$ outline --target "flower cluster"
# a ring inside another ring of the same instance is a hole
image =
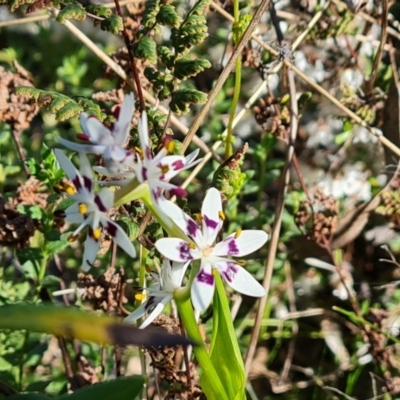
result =
[[[149,317],[140,327],[148,326],[175,296],[190,292],[192,302],[195,310],[204,311],[212,301],[215,285],[215,274],[219,273],[228,285],[240,293],[257,297],[265,295],[265,289],[242,267],[243,263],[233,258],[245,256],[257,250],[267,242],[268,235],[262,230],[238,230],[217,243],[217,237],[222,228],[225,217],[223,212],[221,194],[216,188],[210,188],[206,194],[198,221],[193,219],[172,202],[164,198],[162,191],[166,190],[181,196],[186,195],[183,189],[169,182],[178,173],[197,164],[198,151],[186,156],[170,155],[171,142],[167,140],[157,155],[153,156],[150,145],[146,112],[139,118],[138,127],[141,149],[132,150],[126,148],[129,136],[134,104],[133,94],[129,94],[125,99],[112,127],[108,128],[95,118],[84,113],[80,116],[83,133],[77,136],[84,143],[76,143],[59,138],[60,143],[79,153],[81,169],[77,170],[61,150],[55,150],[56,157],[73,185],[64,187],[73,202],[65,211],[57,213],[71,223],[80,225],[69,237],[72,242],[84,228],[88,228],[82,264],[82,268],[87,271],[93,263],[99,249],[102,230],[106,231],[118,246],[133,258],[136,254],[134,246],[120,226],[109,217],[109,212],[118,202],[115,193],[105,187],[96,191],[92,170],[116,180],[108,181],[130,194],[137,186],[146,186],[153,209],[157,211],[156,217],[163,226],[169,225],[169,237],[159,239],[154,246],[164,258],[160,274],[152,274],[156,283],[144,290],[138,298],[146,299],[126,320],[134,321],[150,311]],[[91,167],[86,153],[102,154],[104,166]],[[183,280],[190,265],[191,276],[187,283]]]

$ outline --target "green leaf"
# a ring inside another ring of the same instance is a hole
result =
[[[131,241],[133,241],[137,239],[139,235],[140,228],[138,224],[131,219],[133,218],[126,216],[122,216],[116,220],[116,221],[120,227],[121,226],[128,236]]]
[[[84,110],[89,114],[94,116],[100,120],[101,122],[105,119],[107,115],[101,111],[101,107],[90,99],[81,96],[73,97],[73,100],[78,104],[83,107]]]
[[[190,77],[195,76],[206,69],[210,68],[211,64],[208,60],[204,59],[198,59],[194,60],[181,58],[183,59],[178,59],[175,63],[175,69],[174,74],[177,79],[182,80],[186,79]]]
[[[145,11],[143,15],[142,23],[145,28],[150,29],[156,24],[156,21],[157,15],[160,9],[160,0],[149,0],[147,1],[146,2],[146,7]]]
[[[171,99],[170,106],[171,111],[177,114],[184,114],[189,112],[189,108],[190,104],[206,103],[207,99],[207,95],[197,90],[193,89],[181,89],[174,92]]]
[[[35,205],[19,205],[18,204],[17,209],[21,214],[25,214],[26,215],[33,219],[41,220],[42,221],[47,220],[47,214],[46,210],[45,210],[39,206]]]
[[[100,22],[100,26],[102,30],[113,33],[114,34],[119,34],[123,29],[123,22],[121,18],[117,15],[111,15],[111,16],[105,19]]]
[[[178,28],[182,20],[182,18],[177,14],[176,9],[173,5],[167,4],[166,5],[162,5],[158,14],[156,18],[157,22],[163,25],[175,28]]]
[[[143,376],[130,376],[104,382],[90,386],[87,386],[71,394],[65,394],[56,398],[56,400],[90,400],[88,399],[97,400],[108,400],[112,399],[125,400],[131,400],[136,398],[141,392],[144,382]]]
[[[71,101],[57,112],[55,114],[57,120],[60,121],[64,121],[74,117],[81,114],[83,112],[83,108],[79,105],[76,103]]]
[[[217,273],[215,277],[216,285],[216,290],[214,295],[213,308],[213,330],[211,342],[210,357],[212,362],[225,389],[229,399],[236,400],[245,400],[245,382],[246,380],[243,362],[232,321],[230,310],[223,284],[220,276]],[[206,384],[205,374],[201,376],[201,385]]]
[[[57,19],[60,23],[64,23],[66,20],[73,19],[78,20],[80,21],[85,19],[86,17],[86,11],[80,3],[71,3],[66,6],[62,9],[60,11],[57,17]]]
[[[106,316],[100,316],[96,314],[86,312],[70,307],[65,307],[50,305],[14,304],[0,307],[0,329],[4,329],[19,330],[24,329],[29,331],[49,333],[57,336],[70,337],[76,338],[80,340],[93,342],[101,344],[108,344],[156,346],[174,346],[180,344],[190,344],[187,339],[178,335],[171,335],[155,328],[139,329],[129,324],[125,324],[116,319]]]
[[[132,51],[135,57],[141,59],[147,60],[151,62],[152,63],[156,63],[157,59],[157,57],[156,42],[152,39],[150,37],[144,36],[137,42],[132,45]]]
[[[56,400],[56,398],[54,397],[46,396],[41,394],[31,393],[23,393],[15,395],[9,397],[10,400]]]
[[[112,10],[102,5],[95,4],[91,4],[87,6],[86,7],[86,11],[99,17],[106,18],[110,17],[112,14]]]
[[[237,151],[223,163],[220,165],[214,174],[211,185],[215,187],[229,199],[237,196],[241,192],[243,187],[246,180],[246,174],[242,172],[241,167],[244,160],[244,156],[248,146],[247,144]]]

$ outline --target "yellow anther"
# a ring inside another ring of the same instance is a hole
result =
[[[196,213],[195,215],[194,213],[194,216],[198,224],[202,223],[202,221],[203,219],[201,214],[200,213]]]
[[[69,242],[71,243],[76,241],[78,239],[78,235],[72,235],[72,234],[67,238],[68,242]]]
[[[87,214],[88,209],[85,203],[79,203],[78,205],[78,209],[79,213],[83,215]]]
[[[165,174],[169,171],[169,166],[167,165],[162,165],[160,168],[162,173]]]
[[[101,229],[99,228],[95,229],[94,229],[92,233],[92,235],[95,240],[99,240],[101,236]]]
[[[215,276],[217,276],[218,273],[216,269],[214,268],[212,268],[212,274]]]
[[[69,195],[74,195],[76,192],[75,188],[72,186],[67,184],[65,185],[64,186],[64,191]]]
[[[223,211],[221,209],[218,213],[218,214],[220,218],[220,219],[224,221],[225,219],[225,215]]]
[[[140,147],[135,146],[134,149],[137,154],[139,154],[140,157],[143,158],[143,153],[142,149],[138,148]]]
[[[239,260],[235,259],[235,263],[239,264],[241,266],[245,266],[246,262],[243,260]]]
[[[196,249],[196,245],[195,244],[191,242],[192,243],[188,243],[188,247],[191,249]]]
[[[147,273],[151,273],[152,271],[151,267],[147,265],[145,265],[145,269]]]
[[[142,293],[136,293],[134,296],[135,300],[140,301],[142,301],[146,299],[146,295]]]
[[[173,152],[175,148],[175,144],[173,140],[169,140],[166,144],[166,146],[165,147],[168,152],[169,153],[173,153]]]
[[[239,238],[242,232],[242,229],[240,228],[238,228],[236,232],[235,237],[236,239]]]

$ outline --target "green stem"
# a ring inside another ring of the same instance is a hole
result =
[[[228,397],[216,371],[212,363],[202,338],[197,321],[196,321],[191,303],[189,298],[185,299],[179,298],[175,298],[179,313],[189,337],[196,344],[193,348],[196,358],[209,384],[212,391],[211,393],[205,393],[208,400],[228,400]],[[207,390],[207,388],[203,388],[203,390]]]
[[[233,140],[233,123],[240,95],[241,83],[241,75],[242,63],[240,57],[235,61],[235,79],[234,92],[229,115],[229,119],[227,129],[227,135],[225,139],[225,159],[229,158],[233,152],[232,144]],[[239,12],[239,0],[234,0],[233,3],[234,7],[233,11],[234,15],[233,41],[235,46],[239,42],[240,38],[239,27],[239,21],[240,17]]]

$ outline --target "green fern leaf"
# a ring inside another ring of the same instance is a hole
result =
[[[159,13],[160,9],[160,0],[150,0],[146,2],[146,7],[145,11],[143,15],[142,23],[145,28],[150,29],[156,24],[157,20],[157,14]]]
[[[159,13],[157,15],[156,19],[159,24],[175,28],[179,27],[182,21],[182,18],[178,15],[174,6],[170,5],[163,5],[160,9]]]
[[[111,15],[111,16],[105,19],[100,22],[100,26],[102,30],[116,34],[123,30],[123,23],[122,18],[116,15]]]
[[[177,79],[182,80],[186,79],[192,76],[195,76],[206,69],[210,68],[211,64],[208,60],[204,59],[198,59],[194,60],[188,59],[180,59],[175,61],[175,69],[174,74]]]
[[[144,36],[137,42],[132,45],[132,51],[135,57],[141,59],[147,60],[155,64],[157,60],[157,56],[156,43],[152,38]]]
[[[171,111],[177,114],[187,114],[190,110],[189,106],[192,104],[206,103],[207,99],[207,95],[197,90],[193,89],[181,89],[174,92],[171,99],[170,106]]]
[[[87,6],[86,7],[86,11],[99,17],[105,18],[109,18],[112,14],[112,10],[111,9],[104,6],[102,5],[92,4]]]
[[[82,113],[83,112],[83,108],[75,102],[72,101],[68,103],[62,108],[57,112],[55,114],[57,120],[60,121],[64,121],[74,117]]]
[[[64,23],[66,20],[73,19],[78,20],[80,21],[85,19],[86,17],[86,11],[81,4],[77,3],[73,3],[66,6],[60,11],[57,17],[57,19],[60,23]]]

